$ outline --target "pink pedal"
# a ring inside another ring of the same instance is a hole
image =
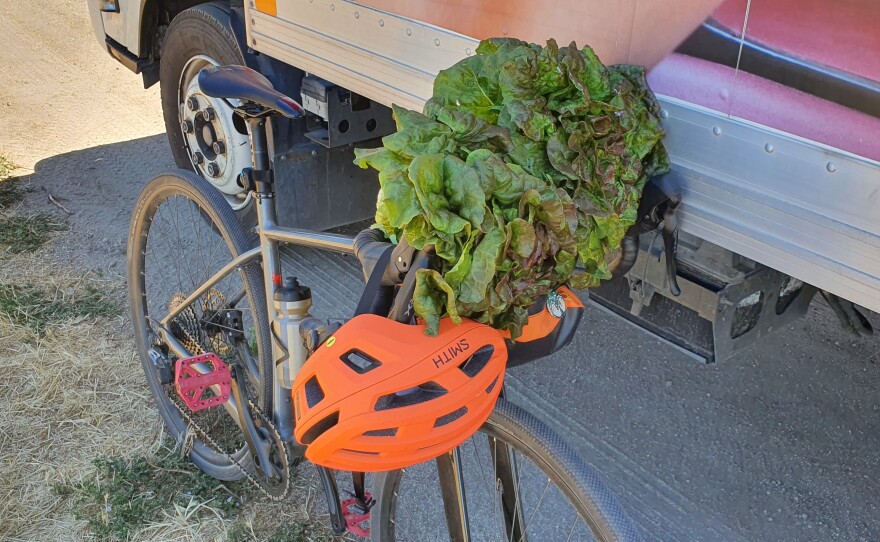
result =
[[[348,531],[360,537],[365,538],[370,538],[370,511],[364,512],[357,504],[357,498],[351,498],[342,502],[341,506]],[[373,501],[369,492],[365,494],[367,503]]]
[[[175,387],[179,395],[186,405],[194,412],[220,405],[228,401],[231,393],[231,375],[228,367],[215,353],[209,353],[197,356],[179,359],[176,364],[175,371]],[[214,369],[209,372],[201,371],[192,366],[196,364],[203,364]],[[206,389],[216,385],[219,389],[212,389],[214,396],[206,397]]]

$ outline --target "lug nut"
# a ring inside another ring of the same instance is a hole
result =
[[[203,115],[208,122],[215,120],[216,116],[216,114],[215,110],[211,107],[207,107],[203,112]]]
[[[204,162],[204,158],[202,153],[200,152],[194,152],[192,156],[192,160],[195,165],[200,165]]]
[[[189,110],[194,111],[198,111],[199,109],[199,103],[198,99],[194,96],[189,96],[191,97],[187,98],[186,104]]]
[[[210,162],[207,167],[207,173],[213,177],[217,177],[220,173],[220,169],[217,163],[215,162]]]
[[[188,134],[192,133],[194,129],[193,122],[187,119],[181,122],[181,129],[183,133]]]
[[[226,149],[225,144],[222,140],[218,140],[213,143],[212,148],[214,152],[218,155],[222,155],[226,153]]]

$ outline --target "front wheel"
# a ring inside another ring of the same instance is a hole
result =
[[[569,541],[633,542],[642,540],[639,532],[594,470],[587,464],[547,426],[517,406],[500,399],[490,417],[478,433],[455,450],[431,462],[377,475],[374,485],[377,504],[371,514],[371,539],[376,542],[417,541],[425,540],[534,542]]]

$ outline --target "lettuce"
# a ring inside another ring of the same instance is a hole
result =
[[[560,47],[551,39],[545,47],[507,38],[483,40],[474,55],[439,73],[423,114],[394,106],[393,111],[398,131],[384,138],[382,149],[356,149],[356,164],[378,170],[380,187],[375,224],[394,242],[404,237],[417,249],[433,249],[439,264],[438,270],[419,270],[413,302],[415,313],[428,324],[428,334],[435,334],[442,317],[473,319],[510,332],[516,339],[527,319],[527,309],[543,295],[566,283],[577,289],[593,287],[610,276],[609,263],[614,260],[626,230],[634,223],[639,200],[647,177],[668,171],[669,165],[659,121],[659,106],[646,81],[643,67],[625,65],[604,66],[590,48]]]

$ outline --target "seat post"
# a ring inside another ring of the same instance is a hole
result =
[[[266,123],[266,118],[254,117],[249,117],[244,119],[247,122],[252,141],[252,157],[254,170],[260,170],[265,171],[270,169],[265,121]]]

